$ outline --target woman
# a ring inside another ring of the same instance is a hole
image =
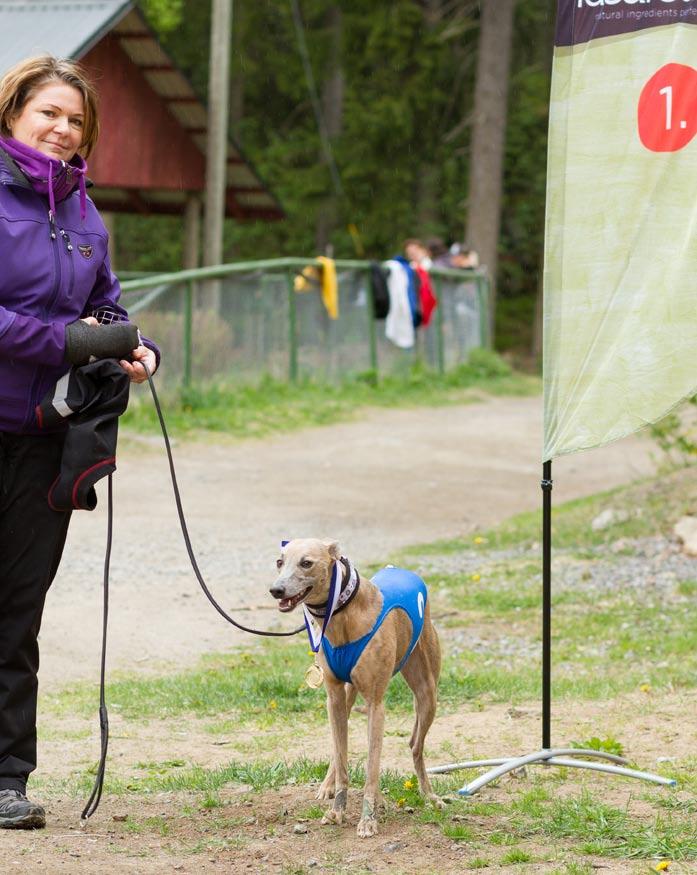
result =
[[[106,229],[85,189],[86,160],[98,137],[96,93],[77,64],[43,55],[15,65],[0,81],[0,372],[0,828],[36,828],[45,826],[45,810],[25,797],[27,778],[36,766],[36,706],[39,657],[37,640],[46,593],[58,568],[71,514],[52,510],[47,501],[48,490],[58,474],[64,433],[40,434],[34,413],[35,406],[71,365],[85,362],[91,355],[113,355],[113,337],[128,316],[118,302],[120,287],[109,266]],[[116,356],[133,383],[147,379],[143,364],[153,373],[159,361],[157,346],[145,340],[126,357],[128,346]]]

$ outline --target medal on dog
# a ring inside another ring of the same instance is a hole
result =
[[[306,669],[305,678],[305,682],[308,687],[312,689],[317,689],[322,686],[324,678],[324,673],[322,668],[316,663],[314,663]]]

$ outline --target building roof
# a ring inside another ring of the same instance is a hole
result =
[[[0,74],[22,59],[42,52],[83,61],[89,70],[91,58],[104,56],[99,44],[108,36],[108,43],[117,46],[138,69],[140,74],[205,160],[207,141],[207,111],[186,77],[176,68],[133,0],[0,0]],[[278,202],[234,140],[229,138],[226,205],[228,215],[243,218],[279,219],[284,215]],[[176,187],[161,188],[143,187],[141,179],[135,194],[122,178],[117,186],[109,185],[108,170],[99,161],[99,146],[95,154],[95,181],[104,187],[95,191],[95,199],[103,209],[180,213],[188,192]],[[200,190],[203,186],[202,177],[194,184],[189,173],[189,184]],[[101,74],[108,77],[108,67]]]
[[[132,4],[129,0],[50,0],[43,2],[32,0],[0,0],[0,74],[25,58],[48,51],[58,57],[80,58],[128,12]]]

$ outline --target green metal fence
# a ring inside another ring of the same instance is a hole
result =
[[[439,304],[428,327],[418,328],[415,346],[409,350],[399,349],[384,337],[384,322],[374,318],[370,288],[370,262],[353,260],[336,260],[339,295],[339,319],[329,319],[318,291],[299,293],[294,290],[294,277],[305,267],[316,264],[314,259],[287,258],[237,263],[173,273],[143,276],[122,282],[123,302],[143,333],[158,340],[164,351],[160,380],[169,383],[257,377],[266,374],[293,381],[308,375],[335,381],[348,374],[370,370],[380,375],[408,369],[416,360],[441,373],[467,360],[471,349],[489,345],[489,280],[482,271],[434,269],[430,272]],[[214,281],[219,303],[214,310],[199,306],[199,298]]]

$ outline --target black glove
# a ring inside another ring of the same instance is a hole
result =
[[[73,365],[81,366],[88,363],[92,357],[96,359],[114,358],[121,359],[129,355],[139,344],[139,336],[137,326],[127,322],[104,325],[91,325],[82,320],[78,320],[65,326],[65,360]]]

